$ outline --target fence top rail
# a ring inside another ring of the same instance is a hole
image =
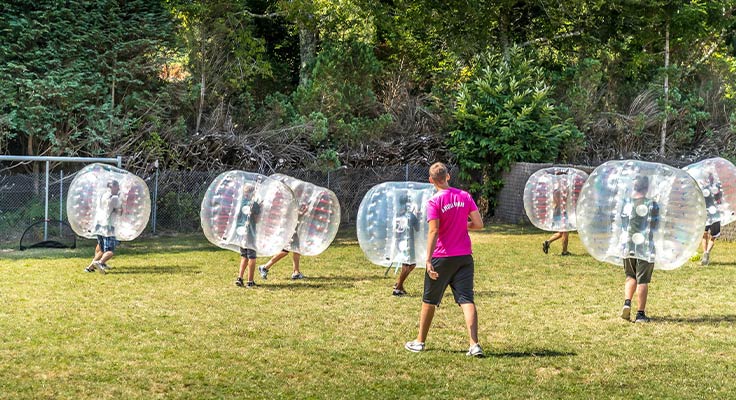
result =
[[[114,158],[90,157],[77,157],[55,156],[27,156],[5,155],[0,155],[0,161],[37,161],[60,162],[77,162],[90,163],[94,162],[115,163],[118,167],[122,167],[122,157],[118,156]]]

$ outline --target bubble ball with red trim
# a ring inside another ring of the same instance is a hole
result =
[[[147,226],[151,210],[151,204],[150,195],[147,184],[139,177],[125,170],[113,166],[97,163],[86,166],[77,173],[68,190],[66,210],[70,226],[77,235],[87,238],[94,238],[98,236],[113,237],[121,241],[131,241],[138,237]]]
[[[287,185],[294,193],[298,211],[297,224],[293,236],[285,249],[290,251],[309,256],[318,255],[327,249],[334,239],[339,228],[341,213],[340,204],[335,194],[328,189],[282,174],[274,174],[269,177]]]
[[[428,225],[426,217],[426,208],[427,200],[433,196],[435,192],[434,186],[428,183],[410,182],[385,182],[371,188],[364,197],[359,207],[357,218],[357,232],[359,244],[365,255],[372,263],[383,266],[399,266],[403,264],[415,264],[419,267],[424,267],[426,260]]]
[[[534,226],[547,231],[573,231],[577,229],[576,216],[576,209],[581,190],[589,175],[585,172],[574,168],[564,167],[552,167],[538,170],[529,177],[525,185],[523,196],[523,203],[526,214]]]
[[[261,174],[232,170],[221,174],[209,185],[202,202],[200,212],[200,220],[203,231],[208,240],[219,247],[238,252],[243,248],[255,250],[259,256],[270,256],[279,252],[287,246],[292,237],[297,223],[297,207],[293,191],[284,183]]]
[[[711,158],[687,166],[683,169],[689,173],[696,181],[701,189],[705,202],[707,216],[706,225],[710,225],[715,222],[720,222],[722,227],[736,220],[736,166],[726,159],[720,158]]]
[[[585,248],[593,257],[601,261],[619,265],[627,258],[634,258],[654,263],[656,269],[670,270],[680,267],[695,251],[700,243],[706,218],[705,211],[705,201],[695,180],[684,170],[657,163],[628,160],[606,162],[593,171],[583,186],[576,210],[578,233]]]

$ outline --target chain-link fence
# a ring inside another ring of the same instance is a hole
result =
[[[154,203],[148,229],[144,233],[164,233],[169,232],[188,233],[200,231],[200,206],[205,193],[210,184],[222,171],[212,172],[190,171],[172,171],[160,170],[141,176],[147,183]],[[343,167],[327,172],[319,172],[304,170],[282,170],[276,171],[327,188],[336,193],[341,205],[342,225],[354,225],[360,203],[366,192],[375,185],[389,181],[411,181],[428,182],[428,167],[423,164],[364,168],[351,168]],[[45,218],[45,173],[34,174],[0,175],[0,243],[17,242],[26,227]],[[48,218],[66,221],[66,200],[68,188],[76,173],[55,171],[49,174]],[[456,175],[457,169],[451,167],[450,175]],[[463,187],[457,180],[453,180],[453,185]]]

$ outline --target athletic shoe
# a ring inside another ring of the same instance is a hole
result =
[[[624,305],[621,314],[621,318],[622,318],[628,321],[630,320],[631,307],[627,305]]]
[[[269,270],[265,268],[265,265],[263,265],[258,267],[259,272],[262,278],[262,279],[267,280],[267,278]]]
[[[244,287],[244,283],[242,278],[237,278],[235,282],[235,285],[239,287]]]
[[[294,280],[304,279],[305,278],[303,274],[300,272],[296,272],[298,273],[294,273],[291,275],[291,279]]]
[[[95,267],[93,265],[89,265],[88,267],[84,269],[84,272],[91,273],[95,272]]]
[[[568,251],[564,251],[560,254],[563,256],[569,256],[572,254]]]
[[[100,273],[105,274],[107,273],[107,266],[103,263],[99,261],[94,261],[93,263],[96,268]]]
[[[637,312],[637,314],[636,318],[634,322],[637,323],[647,323],[651,321],[651,319],[644,314],[646,313],[641,312]]]
[[[407,295],[407,292],[403,290],[394,289],[392,293],[392,295],[398,297],[402,297]]]
[[[701,261],[701,265],[705,266],[709,264],[709,252],[705,252],[702,254]]]
[[[255,282],[253,281],[248,281],[245,286],[247,287],[245,288],[255,288],[257,286]]]
[[[480,358],[486,357],[481,346],[477,343],[471,346],[470,346],[469,350],[466,354],[467,356],[471,356],[475,357]]]
[[[548,241],[544,241],[542,247],[542,249],[545,254],[549,254],[548,253],[550,247],[550,243]]]
[[[414,340],[414,341],[407,342],[404,346],[406,350],[417,353],[423,351],[425,347],[425,343]]]

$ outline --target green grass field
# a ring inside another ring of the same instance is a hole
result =
[[[476,299],[479,315],[480,339],[489,357],[475,360],[464,355],[468,348],[462,314],[449,295],[437,313],[423,354],[408,353],[402,345],[416,336],[424,270],[416,270],[408,281],[409,297],[390,297],[394,274],[367,263],[352,232],[344,232],[323,255],[303,258],[304,281],[290,281],[291,264],[285,258],[255,290],[233,286],[239,254],[213,247],[200,235],[139,239],[120,248],[108,275],[82,273],[92,253],[93,241],[81,242],[82,249],[0,252],[0,399],[42,399],[367,398],[465,398],[524,399],[575,398],[590,399],[627,398],[736,398],[736,297],[736,243],[717,242],[710,267],[689,263],[675,271],[655,271],[649,297],[650,324],[627,323],[618,317],[623,295],[623,270],[597,261],[586,255],[576,234],[570,236],[571,257],[561,257],[558,241],[546,256],[540,250],[547,233],[513,226],[491,226],[487,231],[472,234],[476,261]]]

